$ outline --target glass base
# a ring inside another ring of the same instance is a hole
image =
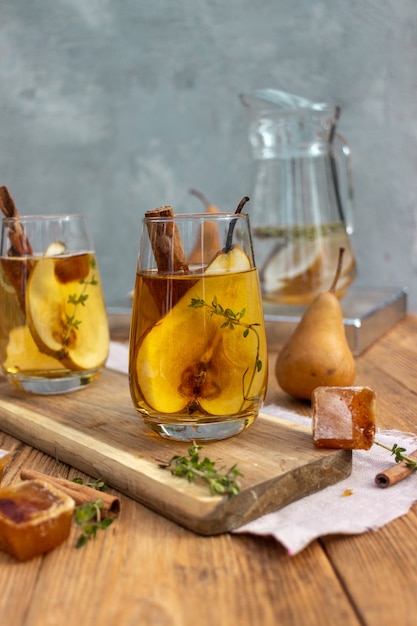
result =
[[[164,438],[177,441],[198,443],[222,440],[231,437],[240,433],[254,422],[256,416],[247,416],[234,420],[207,422],[184,423],[166,422],[158,422],[151,420],[142,418],[144,422],[151,430]]]
[[[52,395],[68,393],[84,388],[96,380],[100,374],[101,370],[93,370],[93,371],[74,373],[69,376],[65,376],[53,378],[24,375],[15,375],[7,377],[15,386],[29,393],[44,395]]]

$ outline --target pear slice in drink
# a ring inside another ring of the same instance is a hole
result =
[[[309,276],[313,277],[320,274],[320,270],[322,250],[321,244],[319,238],[309,241],[297,239],[283,246],[265,262],[261,274],[264,289],[266,293],[273,293],[285,287],[296,286],[299,281],[304,282],[309,281]]]
[[[10,373],[18,374],[23,372],[27,373],[36,372],[40,370],[50,371],[55,370],[64,369],[64,366],[54,358],[46,354],[39,354],[39,350],[27,326],[19,326],[12,329],[9,334],[9,339],[7,349],[7,355],[3,365],[4,370]]]
[[[26,309],[28,325],[33,338],[40,351],[59,360],[64,366],[71,370],[91,370],[101,366],[107,358],[109,342],[109,334],[107,318],[101,290],[96,280],[95,259],[89,254],[67,255],[59,242],[46,250],[46,256],[35,261],[29,277],[26,293]]]
[[[243,384],[248,370],[253,372],[256,365],[257,337],[254,332],[249,332],[244,336],[245,327],[224,327],[225,318],[209,312],[213,302],[235,312],[243,311],[248,305],[252,286],[258,285],[252,273],[250,260],[244,251],[235,244],[228,252],[220,251],[206,269],[204,278],[197,281],[164,317],[150,329],[139,345],[136,355],[136,372],[138,383],[147,404],[156,412],[168,414],[189,413],[192,420],[193,410],[204,411],[211,415],[232,415],[238,413],[245,402]],[[203,301],[209,305],[191,306],[193,300]],[[255,383],[259,385],[259,377],[264,377],[264,371],[255,374]],[[252,323],[262,321],[247,319]],[[266,353],[261,356],[266,360]]]

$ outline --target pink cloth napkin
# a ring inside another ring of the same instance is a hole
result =
[[[390,452],[374,444],[370,451],[354,450],[352,460],[352,472],[349,477],[312,495],[303,498],[277,511],[259,518],[235,530],[234,532],[273,536],[293,555],[299,552],[315,539],[330,534],[358,534],[368,531],[375,531],[396,518],[406,514],[417,498],[417,473],[386,489],[382,489],[375,484],[375,475],[396,462]],[[381,443],[390,447],[396,443],[410,452],[417,448],[417,435],[395,431],[384,431],[378,430],[375,439]],[[263,412],[291,421],[311,426],[311,419],[284,410],[277,406],[265,406]]]

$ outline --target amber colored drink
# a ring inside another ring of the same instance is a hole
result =
[[[264,399],[267,383],[267,351],[257,269],[251,268],[244,271],[195,273],[169,277],[150,272],[137,273],[130,342],[130,384],[133,403],[147,424],[160,434],[177,422],[187,432],[187,426],[195,427],[195,437],[198,441],[198,425],[238,420],[246,426],[253,422]]]
[[[0,363],[4,373],[15,383],[39,379],[56,379],[82,375],[85,384],[105,362],[109,346],[108,324],[98,268],[94,254],[90,252],[27,257],[1,257],[0,264]]]

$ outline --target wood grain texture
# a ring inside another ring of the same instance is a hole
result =
[[[196,535],[126,496],[121,495],[121,512],[117,522],[81,550],[74,549],[77,532],[75,527],[67,542],[49,554],[26,563],[17,563],[9,555],[0,552],[0,609],[1,623],[17,626],[68,626],[76,623],[126,626],[145,625],[192,626],[235,625],[246,626],[263,625],[332,626],[336,623],[348,626],[359,626],[360,622],[322,549],[316,543],[297,556],[290,559],[279,544],[272,539],[226,534],[207,537]],[[16,464],[28,463],[47,473],[59,472],[69,477],[84,475],[27,446],[20,446]],[[12,437],[0,437],[0,445],[10,445]],[[323,607],[326,602],[328,615],[323,615]],[[14,480],[15,476],[8,473],[6,478]]]
[[[70,540],[49,554],[26,563],[17,563],[9,555],[0,552],[0,623],[16,626],[71,626],[75,624],[110,626],[161,626],[278,626],[384,626],[390,624],[414,625],[417,612],[417,534],[417,506],[408,514],[377,531],[354,536],[327,537],[314,542],[300,554],[290,558],[278,543],[270,538],[226,533],[216,536],[197,535],[126,496],[121,494],[121,513],[116,523],[80,551],[73,548],[78,529],[73,528]],[[384,428],[401,428],[417,434],[417,387],[411,384],[417,368],[417,317],[410,315],[357,360],[357,382],[377,389],[377,408],[379,425]],[[0,447],[14,449],[14,458],[3,479],[4,485],[17,481],[22,465],[66,477],[87,476],[5,433],[0,433]],[[293,401],[276,387],[272,376],[267,400],[309,415],[309,405]],[[396,365],[402,363],[401,373]]]
[[[310,429],[261,414],[252,426],[238,436],[205,446],[203,451],[221,467],[236,465],[243,474],[241,492],[235,497],[213,497],[208,494],[207,486],[178,479],[159,467],[159,462],[169,460],[174,455],[186,454],[188,444],[167,441],[150,432],[135,413],[129,393],[127,377],[118,373],[105,371],[99,380],[82,391],[57,397],[29,396],[5,383],[0,386],[0,427],[6,432],[78,469],[96,477],[104,479],[106,483],[194,531],[206,535],[225,532],[347,477],[351,470],[351,452],[340,450],[319,450],[313,446]]]
[[[411,626],[415,625],[417,608],[416,585],[417,557],[415,535],[417,520],[417,510],[415,506],[406,516],[394,521],[376,532],[371,532],[355,537],[355,550],[349,537],[334,537],[321,540],[343,586],[348,589],[354,605],[360,607],[363,623],[374,626],[396,623]]]

